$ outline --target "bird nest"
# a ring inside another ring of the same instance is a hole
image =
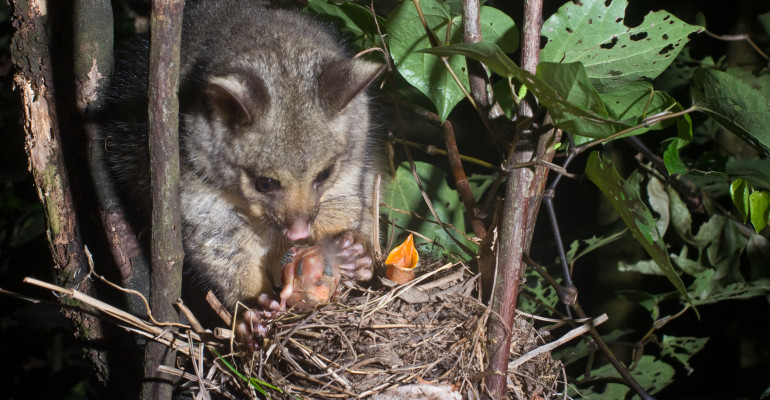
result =
[[[261,349],[253,354],[235,353],[218,359],[220,374],[210,373],[206,385],[201,385],[200,370],[196,377],[189,375],[188,387],[199,397],[202,390],[232,398],[268,396],[274,398],[302,398],[447,399],[478,399],[485,395],[484,380],[490,374],[484,371],[488,360],[486,327],[490,314],[489,308],[472,296],[477,283],[463,266],[448,264],[405,285],[395,285],[382,278],[373,288],[349,287],[339,300],[307,310],[289,310],[273,321],[271,331]],[[550,398],[557,390],[560,364],[552,359],[547,351],[537,351],[545,342],[527,319],[517,317],[513,331],[508,378],[509,399]]]

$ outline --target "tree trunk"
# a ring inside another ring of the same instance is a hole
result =
[[[53,257],[58,284],[93,296],[92,280],[88,279],[89,271],[72,185],[68,155],[77,138],[77,132],[71,129],[68,118],[60,117],[77,115],[71,89],[72,81],[61,91],[58,84],[62,76],[72,78],[72,66],[72,36],[58,34],[70,27],[72,20],[68,14],[72,10],[62,10],[59,4],[26,0],[11,1],[15,32],[12,43],[12,58],[18,70],[14,82],[22,97],[25,123],[26,149],[30,167],[46,217],[48,239]],[[99,379],[106,380],[109,376],[105,353],[89,345],[104,339],[101,321],[92,315],[74,311],[70,308],[64,308],[63,313],[74,322],[76,337],[84,343],[86,355],[94,365]],[[62,305],[76,305],[68,297],[58,297]],[[78,106],[88,104],[89,98],[79,99]],[[67,66],[63,70],[54,71],[54,66]],[[95,71],[98,75],[98,66],[94,65]]]
[[[517,164],[538,160],[552,161],[554,154],[554,144],[559,138],[556,131],[546,126],[533,124],[525,130],[515,133],[514,148],[506,164],[508,172],[505,201],[501,219],[497,274],[495,278],[495,290],[491,300],[492,316],[489,320],[489,336],[488,350],[490,354],[489,371],[495,372],[486,381],[490,394],[496,399],[506,398],[506,381],[511,342],[511,335],[521,280],[524,274],[526,265],[521,257],[529,251],[537,217],[548,174],[548,168],[539,165],[531,168],[515,168]],[[542,0],[526,0],[524,4],[524,23],[522,33],[521,67],[534,74],[539,61],[541,20],[542,16]],[[532,118],[534,113],[528,102],[522,101],[518,114],[522,118]]]
[[[150,170],[152,193],[152,235],[151,256],[152,260],[150,304],[154,317],[159,321],[178,322],[178,315],[173,305],[181,295],[183,257],[179,192],[178,100],[177,95],[179,80],[179,64],[183,7],[184,0],[154,0],[152,4],[149,99],[149,144],[151,165]],[[175,366],[175,352],[161,343],[149,342],[145,352],[145,382],[142,399],[172,399],[173,379],[169,376],[162,376],[157,370],[159,365]]]

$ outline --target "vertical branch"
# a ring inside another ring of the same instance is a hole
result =
[[[55,48],[59,55],[72,49],[61,46],[62,38],[54,38],[49,34],[52,21],[57,15],[49,11],[46,3],[27,0],[17,0],[10,3],[13,14],[13,25],[17,28],[11,45],[13,62],[18,70],[14,79],[15,87],[20,91],[23,104],[26,147],[29,164],[46,219],[48,240],[55,265],[57,279],[60,286],[76,289],[87,294],[93,294],[94,289],[87,277],[89,272],[70,181],[70,173],[65,162],[64,146],[62,140],[62,124],[59,116],[73,110],[57,108],[53,58]],[[63,313],[74,322],[77,337],[85,343],[97,342],[103,338],[102,327],[98,318],[66,308]],[[96,368],[99,376],[105,379],[107,372],[104,354],[91,347],[85,352]],[[65,304],[73,302],[69,297],[59,297],[60,301]]]
[[[451,171],[456,183],[458,193],[466,210],[467,216],[471,222],[474,233],[479,239],[483,239],[486,235],[487,231],[486,227],[482,219],[478,217],[476,210],[476,203],[471,188],[464,170],[462,164],[452,125],[448,120],[442,124],[447,148],[447,154]]]
[[[103,90],[99,89],[107,86],[114,65],[113,50],[113,17],[111,3],[100,0],[74,0],[73,44],[75,88],[75,97],[78,114],[84,116],[83,127],[87,141],[85,152],[91,177],[98,213],[110,252],[113,256],[123,286],[148,296],[149,266],[145,255],[128,221],[120,198],[107,166],[104,132],[95,120],[95,111],[104,105]],[[145,312],[144,306],[135,295],[127,295],[126,300],[129,311],[138,315]]]
[[[468,58],[467,60],[470,90],[473,98],[480,110],[485,109],[490,105],[490,101],[488,97],[486,73],[480,62]],[[463,20],[463,43],[477,43],[483,40],[480,28],[480,17],[479,15],[480,5],[478,0],[463,0],[462,4]]]
[[[152,191],[152,234],[151,257],[152,262],[150,304],[153,314],[159,320],[173,322],[179,321],[173,305],[181,295],[183,253],[181,235],[181,218],[179,192],[178,101],[179,65],[182,20],[184,0],[152,0],[151,32],[149,103],[148,113],[149,123],[150,172]],[[173,387],[170,376],[164,378],[157,370],[159,365],[175,365],[175,354],[170,348],[155,342],[149,342],[145,354],[145,383],[142,394],[143,399],[170,399]]]
[[[547,126],[538,132],[537,124],[532,124],[525,131],[517,132],[518,140],[506,163],[508,173],[504,208],[501,223],[498,263],[495,287],[498,288],[493,295],[491,302],[494,318],[490,318],[488,350],[490,354],[489,370],[495,372],[485,382],[493,398],[505,398],[506,392],[507,362],[509,357],[511,332],[521,282],[525,269],[522,258],[529,248],[547,176],[547,169],[541,166],[532,169],[526,168],[513,169],[515,165],[537,159],[551,160],[553,156],[553,142],[559,138],[557,132]],[[541,25],[542,0],[525,0],[525,6],[522,39],[522,68],[534,73],[539,60],[539,45]],[[519,115],[526,118],[534,116],[534,109],[526,102],[522,102]]]
[[[467,58],[469,83],[471,96],[475,103],[477,111],[486,129],[499,144],[503,145],[505,141],[500,132],[505,131],[505,126],[499,126],[507,121],[504,113],[487,88],[488,82],[487,74],[482,64],[478,61]],[[481,33],[479,12],[480,8],[479,0],[463,0],[462,4],[463,22],[463,43],[474,43],[481,42],[483,38]]]

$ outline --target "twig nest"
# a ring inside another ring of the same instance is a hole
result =
[[[394,248],[389,254],[385,261],[386,269],[386,278],[399,284],[404,284],[414,279],[414,268],[419,264],[419,255],[414,245],[412,233],[402,244]]]

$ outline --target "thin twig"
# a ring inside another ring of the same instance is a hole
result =
[[[390,140],[395,143],[400,143],[420,150],[430,155],[448,155],[447,151],[432,145],[427,145],[395,137]],[[461,160],[486,168],[494,170],[500,169],[500,167],[477,158],[459,154]]]
[[[159,321],[154,318],[148,301],[142,293],[132,289],[127,289],[113,283],[101,275],[95,272],[94,264],[92,256],[88,248],[86,246],[84,249],[90,271],[88,276],[94,276],[111,287],[119,291],[136,296],[141,300],[144,305],[147,316],[153,324],[160,326],[171,326],[186,329],[190,329],[192,328],[188,325],[176,322],[165,322]]]
[[[161,328],[136,317],[126,312],[92,297],[73,289],[68,289],[29,277],[25,277],[24,282],[71,297],[72,299],[77,300],[121,322],[129,325],[135,327],[136,331],[142,333],[146,336],[163,343],[177,350],[189,355],[191,351],[184,341],[180,341],[176,334],[165,328]],[[200,337],[195,339],[199,341]]]
[[[699,110],[698,106],[694,105],[686,109],[678,112],[665,112],[645,118],[642,122],[632,127],[627,128],[617,132],[605,138],[597,139],[577,147],[576,150],[579,154],[590,148],[599,145],[623,136],[637,129],[648,127],[660,122],[670,119],[677,118],[683,115]]]
[[[556,340],[548,343],[530,351],[509,363],[508,369],[510,370],[514,368],[535,357],[535,356],[549,352],[577,337],[581,336],[593,328],[607,321],[609,319],[605,313],[596,318],[588,321],[581,326],[571,330]]]
[[[483,240],[487,233],[487,229],[483,220],[479,218],[476,212],[476,203],[469,183],[460,159],[453,128],[451,122],[445,121],[442,125],[446,142],[448,158],[450,164],[450,168],[455,181],[457,191],[465,208],[468,217],[476,237]]]
[[[722,35],[715,34],[706,29],[705,32],[708,35],[716,39],[726,41],[746,41],[759,55],[770,63],[770,57],[761,50],[760,47],[755,44],[748,34]]]

